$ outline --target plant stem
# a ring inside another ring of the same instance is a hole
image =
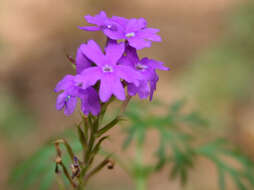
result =
[[[136,159],[137,169],[137,173],[135,177],[136,179],[136,190],[146,190],[147,176],[144,172],[145,172],[144,169],[143,160],[144,162],[143,157],[143,142],[139,142],[137,143],[136,152]]]
[[[136,190],[146,190],[146,181],[143,177],[139,177],[136,181]]]

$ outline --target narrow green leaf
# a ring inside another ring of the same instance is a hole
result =
[[[87,149],[87,140],[84,133],[80,127],[80,125],[76,125],[78,133],[79,138],[79,142],[80,141],[82,146],[84,150]]]
[[[105,133],[113,127],[120,121],[122,120],[122,117],[119,116],[117,117],[109,123],[99,130],[97,132],[97,137],[99,137]]]
[[[99,139],[99,140],[93,149],[90,156],[90,161],[89,161],[91,164],[95,156],[98,152],[100,149],[101,143],[105,140],[109,138],[109,136],[105,136]]]

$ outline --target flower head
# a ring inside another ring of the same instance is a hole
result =
[[[156,88],[156,84],[158,80],[158,76],[156,73],[156,69],[163,70],[169,70],[167,67],[163,66],[163,63],[152,59],[145,58],[139,59],[137,53],[135,49],[129,46],[127,46],[126,51],[126,56],[122,57],[119,63],[122,65],[128,66],[133,68],[138,72],[139,72],[142,77],[142,79],[139,85],[132,84],[128,84],[128,91],[129,95],[133,96],[137,94],[139,94],[140,98],[142,99],[146,98],[150,95],[150,100],[152,100],[153,94]]]
[[[114,17],[113,15],[112,20],[114,21],[121,25],[122,30],[118,30],[119,34],[116,36],[122,36],[116,40],[120,39],[124,39],[128,41],[129,45],[135,48],[136,49],[140,49],[151,46],[151,41],[157,41],[157,42],[161,41],[161,37],[156,34],[160,30],[152,28],[147,28],[147,23],[145,19],[143,18],[135,19],[137,18],[128,19],[130,20],[119,17]],[[115,39],[117,38],[112,38]]]
[[[114,40],[123,40],[123,39],[129,42],[129,45],[137,49],[140,49],[151,46],[151,41],[157,41],[157,42],[161,41],[160,35],[155,34],[160,31],[157,29],[151,28],[147,28],[147,23],[145,19],[143,18],[135,19],[137,18],[127,19],[122,17],[114,16],[111,18],[107,17],[105,12],[101,11],[100,14],[94,16],[94,17],[89,15],[84,17],[88,23],[96,25],[94,26],[90,26],[80,27],[80,29],[90,31],[97,31],[102,30],[107,37]]]
[[[125,46],[124,48],[124,43],[119,43],[119,44],[115,41],[109,40],[107,47],[105,49],[105,54],[103,54],[99,46],[91,39],[82,49],[83,53],[92,61],[96,64],[96,66],[85,69],[81,74],[77,76],[75,80],[77,84],[81,86],[81,88],[85,89],[90,86],[94,85],[98,81],[100,81],[99,95],[102,102],[108,101],[113,94],[120,100],[125,100],[125,94],[123,85],[121,79],[129,83],[133,83],[138,85],[141,77],[139,73],[132,68],[124,65],[117,65],[118,61],[122,56],[124,52]]]
[[[107,37],[107,42],[103,52],[94,40],[90,40],[85,44],[81,44],[77,50],[76,59],[69,59],[76,67],[76,76],[67,75],[56,85],[55,92],[61,92],[58,96],[56,106],[57,110],[64,109],[65,115],[70,115],[75,109],[78,99],[81,99],[81,109],[84,114],[91,114],[96,115],[100,113],[101,102],[108,102],[113,95],[120,100],[125,100],[125,88],[127,85],[127,90],[129,95],[133,96],[137,94],[143,99],[149,97],[152,101],[153,94],[156,89],[156,85],[159,79],[156,70],[168,70],[168,68],[163,66],[163,63],[147,58],[138,59],[137,50],[150,46],[152,41],[161,41],[161,37],[157,35],[158,29],[151,28],[147,28],[147,21],[143,18],[135,19],[137,18],[128,19],[115,16],[108,18],[105,12],[101,11],[100,13],[94,16],[87,15],[85,18],[92,26],[79,27],[83,30],[92,31],[102,31]],[[124,40],[124,42],[118,43],[117,40]]]
[[[69,115],[73,113],[76,107],[77,102],[78,98],[80,98],[82,107],[81,108],[84,114],[89,114],[90,112],[94,115],[97,115],[100,111],[100,104],[97,92],[91,87],[90,87],[85,90],[81,89],[80,87],[76,86],[74,80],[75,76],[70,75],[66,75],[61,81],[59,81],[55,89],[55,93],[56,92],[64,91],[62,93],[58,95],[56,105],[56,109],[59,110],[65,109],[64,110],[65,115]]]

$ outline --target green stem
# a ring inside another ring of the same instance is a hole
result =
[[[136,179],[136,190],[145,190],[148,188],[146,187],[147,181],[147,176],[144,172],[144,168],[143,161],[144,163],[143,156],[143,142],[139,142],[137,143],[136,152],[136,159],[137,169],[137,173],[135,177]]]
[[[146,190],[146,180],[143,178],[139,177],[136,181],[136,190]]]

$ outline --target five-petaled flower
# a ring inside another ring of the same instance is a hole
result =
[[[123,56],[119,62],[122,65],[128,66],[133,68],[137,71],[139,72],[142,77],[142,80],[141,80],[139,85],[138,86],[131,83],[128,84],[128,94],[132,96],[138,94],[141,99],[148,98],[146,97],[150,96],[150,100],[152,100],[153,94],[156,88],[156,84],[158,80],[159,79],[157,74],[156,73],[156,69],[163,70],[169,70],[167,67],[163,66],[163,63],[152,59],[145,58],[139,59],[136,49],[129,46],[127,46],[126,49],[126,56]]]
[[[100,14],[94,16],[85,16],[85,20],[86,19],[88,23],[96,25],[94,26],[90,26],[80,27],[80,29],[90,31],[95,31],[102,30],[107,37],[114,40],[123,40],[123,39],[129,42],[129,45],[139,50],[140,49],[151,46],[151,41],[161,42],[161,37],[156,34],[160,30],[152,28],[147,28],[147,23],[145,19],[143,18],[135,19],[137,18],[128,19],[120,17],[114,16],[111,18],[107,17],[105,12],[101,11]]]
[[[87,68],[88,69],[83,70],[81,74],[77,76],[75,80],[78,86],[84,89],[88,88],[87,87],[95,85],[98,80],[100,80],[100,84],[99,95],[102,102],[107,102],[113,94],[120,100],[125,100],[125,94],[123,85],[121,79],[129,83],[132,83],[137,86],[139,85],[139,80],[141,80],[141,75],[131,67],[123,65],[117,65],[118,61],[122,56],[125,50],[124,43],[118,43],[112,40],[109,40],[107,45],[105,49],[105,56],[102,52],[100,48],[94,40],[90,40],[87,44],[82,47],[83,53],[92,61],[96,64],[96,66]]]

